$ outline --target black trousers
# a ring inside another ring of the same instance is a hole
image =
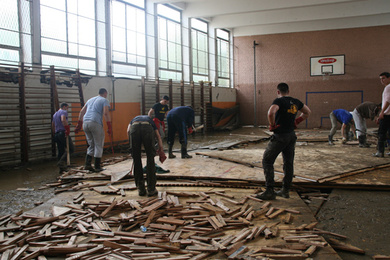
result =
[[[138,124],[136,123],[131,126],[130,132],[131,144],[131,148],[134,166],[134,174],[135,182],[136,186],[140,189],[145,189],[145,182],[143,174],[143,169],[141,157],[142,147],[143,144],[146,153],[147,159],[146,175],[147,187],[148,191],[151,192],[155,190],[156,182],[156,170],[154,158],[156,156],[155,141],[155,134],[153,128],[150,124]]]
[[[390,130],[390,115],[385,115],[383,119],[379,121],[378,138],[378,152],[383,153],[384,153],[385,147],[385,143],[387,139],[387,134]]]
[[[56,133],[55,134],[54,139],[57,145],[57,150],[58,164],[59,166],[63,166],[66,165],[67,156],[66,151],[66,138],[65,133],[64,131],[60,131]],[[71,138],[69,135],[69,149],[71,155],[74,151],[74,146]]]
[[[264,153],[262,162],[266,181],[266,188],[274,188],[274,163],[279,154],[282,153],[283,159],[283,169],[284,173],[283,186],[286,188],[290,188],[292,182],[294,171],[294,166],[295,146],[297,138],[294,132],[283,134],[276,134],[272,135],[267,147]]]

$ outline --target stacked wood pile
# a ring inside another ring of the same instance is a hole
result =
[[[47,256],[65,257],[69,260],[76,259],[203,259],[211,257],[234,259],[253,259],[267,257],[272,258],[305,259],[328,245],[321,235],[326,234],[345,240],[344,236],[316,229],[317,222],[293,226],[295,216],[301,213],[292,209],[274,207],[271,202],[264,202],[251,195],[247,195],[238,200],[222,191],[216,191],[191,193],[187,192],[167,192],[159,193],[159,197],[136,200],[113,197],[110,201],[89,202],[84,199],[84,194],[80,192],[68,204],[53,208],[53,214],[48,216],[43,213],[39,215],[23,214],[8,215],[0,218],[0,245],[1,259],[43,259]],[[275,239],[271,246],[259,247],[257,242],[262,239],[267,240]]]

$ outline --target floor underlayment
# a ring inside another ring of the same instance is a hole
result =
[[[126,257],[132,254],[140,259],[154,259],[134,255],[137,250],[150,252],[137,246],[157,247],[156,252],[164,251],[164,259],[223,259],[236,254],[235,258],[272,256],[272,259],[284,258],[291,259],[370,259],[375,255],[390,255],[390,250],[380,246],[380,230],[390,226],[388,219],[389,207],[385,204],[380,211],[376,211],[369,226],[379,226],[374,230],[378,247],[365,248],[357,232],[351,237],[338,231],[348,230],[348,212],[342,212],[342,196],[328,197],[322,190],[335,188],[353,190],[377,190],[382,192],[389,189],[389,158],[376,158],[369,156],[376,148],[360,149],[355,141],[343,146],[339,141],[332,147],[326,143],[328,131],[314,130],[297,131],[298,140],[296,148],[294,188],[289,199],[278,198],[270,203],[256,201],[252,196],[264,187],[264,177],[261,165],[262,154],[266,146],[267,133],[259,129],[243,128],[232,133],[218,134],[206,138],[199,136],[189,138],[192,159],[184,160],[179,157],[157,164],[170,173],[158,174],[159,200],[138,196],[130,171],[133,161],[126,156],[119,156],[106,163],[106,170],[99,174],[88,174],[76,167],[62,177],[59,182],[53,182],[45,187],[55,187],[55,197],[17,217],[1,218],[3,222],[2,253],[12,255],[20,253],[20,259],[30,253],[40,245],[42,255],[60,251],[57,246],[69,247],[70,253],[78,244],[93,252],[82,258],[87,259],[97,254],[112,254],[112,258]],[[36,238],[25,230],[27,226],[34,227],[34,222],[53,216],[53,209],[60,210],[67,208],[60,218],[41,225],[35,224],[35,232],[46,233],[42,229],[50,230],[50,235]],[[282,161],[279,157],[275,163],[276,181],[279,185],[282,180]],[[174,228],[158,218],[171,218],[176,215],[176,219],[186,220]],[[29,240],[13,239],[24,231],[33,237]],[[140,231],[140,226],[148,222],[153,227],[148,227],[147,235]],[[338,255],[332,247],[356,252]],[[369,205],[363,195],[354,209],[359,211],[358,205]],[[77,259],[82,257],[76,249],[68,258]],[[6,226],[21,226],[8,235]],[[12,248],[3,247],[14,241],[19,246]],[[382,243],[388,244],[388,236],[383,236]],[[336,200],[335,206],[328,208],[332,200]],[[332,225],[333,219],[337,219],[337,225]],[[102,227],[102,221],[111,227]],[[366,252],[365,256],[361,254],[362,247]],[[337,215],[332,218],[332,208]],[[364,213],[370,209],[363,208]]]

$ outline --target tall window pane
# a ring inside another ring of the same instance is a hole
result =
[[[216,30],[217,40],[216,38],[217,44],[217,55],[218,77],[218,85],[222,87],[230,87],[230,47],[229,32],[228,32],[224,30],[218,29]]]
[[[181,36],[182,38],[181,29],[181,13],[174,9],[164,5],[159,4],[157,7],[158,17],[158,39],[159,61],[159,77],[163,79],[172,79],[177,81],[182,79],[182,49]]]
[[[115,65],[113,68],[113,74],[117,76],[127,76],[138,77],[145,76],[146,68],[146,49],[145,42],[146,32],[144,3],[143,1],[127,0],[126,3],[115,1],[112,2],[112,61]]]
[[[202,80],[207,82],[209,79],[208,74],[209,70],[208,49],[208,24],[202,20],[191,18],[191,37],[192,59],[192,66],[193,80],[196,81]]]

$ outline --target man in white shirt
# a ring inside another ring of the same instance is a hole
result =
[[[377,152],[372,156],[377,157],[384,157],[384,154],[386,138],[387,133],[390,129],[390,73],[388,72],[384,72],[380,74],[380,78],[381,82],[385,87],[382,96],[382,110],[379,115],[377,121],[379,125],[378,134],[378,139]]]

